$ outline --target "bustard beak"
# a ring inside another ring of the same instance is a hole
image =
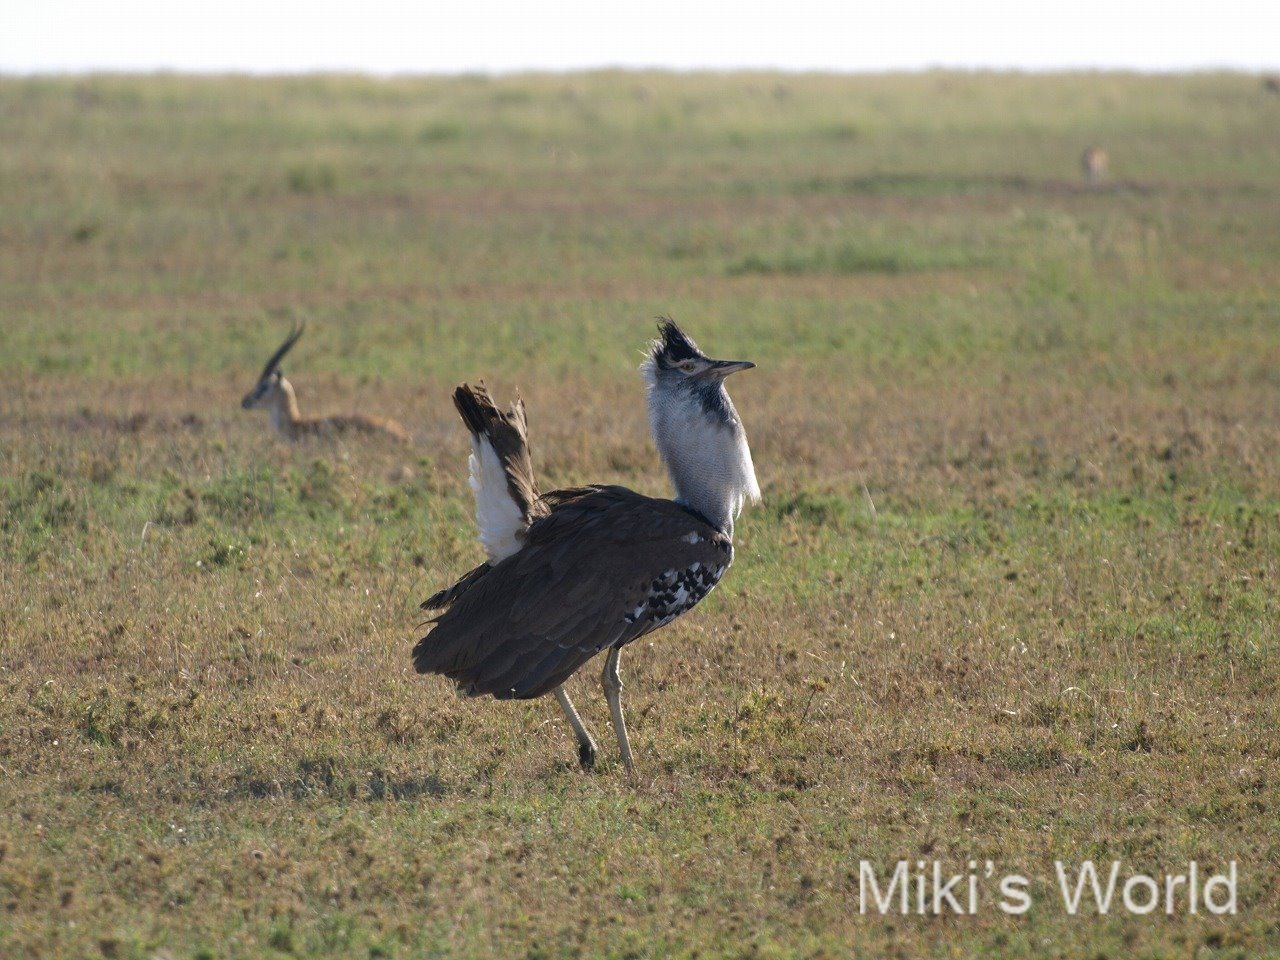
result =
[[[715,361],[707,371],[710,375],[722,379],[733,373],[754,368],[756,365],[750,361],[729,361]]]

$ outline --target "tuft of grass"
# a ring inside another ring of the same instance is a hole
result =
[[[465,132],[464,127],[461,123],[453,120],[436,120],[423,125],[418,132],[418,140],[425,144],[438,144],[447,143],[461,138]]]
[[[338,177],[334,167],[326,163],[298,163],[290,166],[285,172],[285,181],[289,191],[296,194],[310,195],[334,192]]]

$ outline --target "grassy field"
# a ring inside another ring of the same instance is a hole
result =
[[[1280,103],[1252,77],[596,75],[449,80],[120,78],[0,80],[0,956],[18,958],[527,957],[1277,957],[1280,951]],[[409,666],[423,598],[477,561],[461,429],[447,395],[465,377],[525,395],[543,487],[607,480],[664,496],[668,486],[647,436],[636,366],[656,315],[672,314],[713,354],[758,361],[730,384],[751,438],[765,501],[741,519],[735,568],[696,613],[630,648],[622,660],[638,778],[620,769],[594,666],[569,686],[604,746],[602,769],[584,776],[555,702],[462,701]],[[1240,865],[1237,915],[1068,916],[1057,898],[1052,862],[1092,860],[1158,874]],[[890,869],[899,860],[983,861],[1030,878],[1033,909],[1010,917],[985,900],[975,916],[860,915],[859,861]],[[370,412],[399,418],[416,437],[409,448],[368,440],[285,444],[237,404],[291,321],[310,328],[285,365],[305,413]],[[1110,180],[1087,189],[1077,159],[1091,141],[1111,153]]]

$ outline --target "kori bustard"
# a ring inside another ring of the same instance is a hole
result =
[[[598,747],[564,690],[565,681],[596,654],[607,652],[602,681],[624,765],[631,772],[633,763],[620,697],[620,649],[690,610],[714,588],[732,562],[734,521],[747,501],[758,501],[760,494],[743,425],[723,384],[729,374],[754,367],[752,362],[712,360],[673,322],[665,318],[642,366],[652,436],[674,487],[675,499],[655,499],[619,486],[590,485],[538,495],[530,458],[524,404],[518,398],[507,413],[498,410],[483,387],[459,386],[453,400],[471,435],[470,475],[480,539],[489,559],[422,604],[423,610],[438,611],[432,628],[412,653],[417,672],[444,674],[467,696],[491,695],[499,699],[529,699],[553,692],[576,736],[582,768],[593,768]]]
[[[289,335],[267,362],[255,386],[242,400],[243,409],[264,408],[268,410],[271,422],[276,431],[292,441],[305,437],[350,432],[381,435],[400,441],[410,440],[409,435],[403,426],[393,419],[356,414],[321,418],[305,418],[300,415],[294,387],[284,376],[280,366],[281,361],[302,336],[306,325],[305,321],[294,326]]]

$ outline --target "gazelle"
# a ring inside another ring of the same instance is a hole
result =
[[[348,432],[384,435],[403,442],[411,439],[404,427],[393,419],[358,415],[305,418],[300,415],[294,388],[284,376],[279,366],[282,359],[296,343],[305,329],[305,321],[295,326],[289,335],[268,361],[256,385],[242,400],[243,409],[268,409],[273,427],[279,433],[290,440]]]
[[[1081,156],[1080,161],[1083,174],[1087,183],[1094,185],[1101,183],[1107,175],[1108,159],[1107,153],[1102,147],[1095,145],[1087,146]]]

